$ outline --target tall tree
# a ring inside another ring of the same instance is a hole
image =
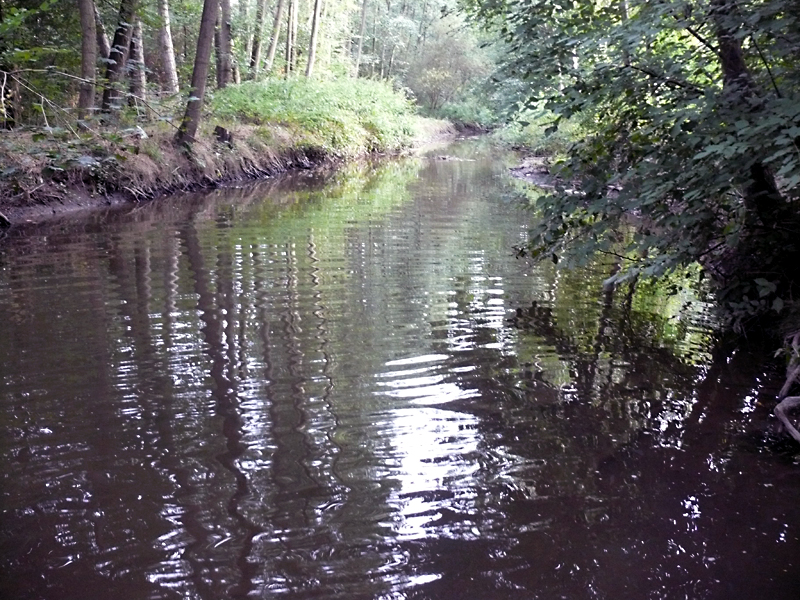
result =
[[[290,23],[291,35],[290,56],[291,72],[295,71],[297,67],[298,57],[298,47],[297,40],[299,17],[299,0],[290,0],[291,12],[290,11],[291,16]]]
[[[275,12],[269,48],[265,66],[265,71],[268,73],[272,71],[273,65],[278,43],[283,12],[285,4],[285,0],[279,0]]]
[[[225,88],[232,80],[232,58],[233,60],[232,45],[231,9],[230,0],[219,0],[219,26],[217,32],[217,87],[220,89]]]
[[[95,7],[93,0],[78,0],[81,26],[81,80],[78,107],[78,119],[84,119],[87,114],[94,106],[95,82],[95,74],[97,61]]]
[[[97,51],[101,59],[108,59],[110,54],[110,43],[96,3],[93,1],[93,7],[95,20],[95,24],[97,44]]]
[[[133,26],[138,5],[138,0],[121,0],[120,5],[118,21],[110,51],[106,73],[106,87],[103,94],[101,109],[106,112],[110,111],[113,106],[118,106],[121,93],[119,85],[127,58]]]
[[[305,74],[306,78],[312,76],[315,64],[317,48],[317,41],[320,25],[320,16],[322,0],[314,0],[311,32],[308,51],[308,59]]]
[[[170,95],[175,95],[179,93],[179,85],[171,27],[169,4],[169,0],[158,0],[157,4],[159,17],[158,40],[159,50],[162,67],[162,85],[165,92]]]
[[[249,76],[251,80],[256,80],[260,71],[261,61],[261,52],[264,24],[264,17],[266,9],[266,0],[258,0],[256,7],[255,27],[253,33],[253,37],[252,48],[250,58],[250,69]]]
[[[129,97],[129,105],[139,107],[139,100],[146,100],[146,70],[143,44],[142,25],[141,20],[137,18],[135,22],[130,44],[128,65],[129,77],[129,89],[131,94]]]
[[[360,22],[358,37],[357,53],[353,72],[355,77],[359,76],[362,53],[363,46],[367,12],[368,0],[363,0],[362,2]]]
[[[110,111],[113,107],[118,106],[121,95],[120,84],[128,54],[129,46],[139,0],[121,0],[117,26],[111,46],[106,72],[106,86],[104,90],[101,107],[104,112]]]
[[[218,0],[204,0],[191,83],[185,114],[175,138],[176,143],[188,147],[194,142],[200,120],[211,54],[214,38],[214,33],[217,16]]]

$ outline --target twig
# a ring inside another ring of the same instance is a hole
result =
[[[752,42],[758,53],[760,58],[766,69],[769,75],[772,84],[778,98],[782,98],[782,95],[778,87],[772,72],[768,63],[764,55],[756,41],[753,33],[750,36]]]
[[[719,51],[707,40],[698,32],[691,27],[687,25],[685,28],[689,33],[699,41],[712,52],[719,57]]]
[[[34,73],[46,73],[59,75],[83,83],[91,83],[101,88],[113,87],[114,86],[95,80],[91,80],[53,69],[23,69],[9,73],[13,77],[15,73],[29,72]],[[148,102],[145,99],[130,92],[121,92],[123,96],[141,102],[158,117],[166,122],[172,127],[177,130],[179,127],[157,110]]]
[[[675,86],[692,91],[700,95],[704,90],[690,83],[679,81],[659,74],[651,70],[631,64],[627,64],[622,66],[624,67],[630,68],[648,75],[656,79]]]
[[[44,107],[44,103],[46,99],[45,100],[44,96],[40,96],[41,100],[40,105],[41,112],[42,112],[45,124],[45,127],[49,129],[49,125]]]
[[[633,258],[622,255],[615,252],[599,249],[598,248],[597,252],[615,257],[632,262],[640,262],[644,259],[638,258]]]
[[[42,100],[40,105],[44,118],[46,127],[49,128],[49,126],[44,108],[44,104],[45,102],[57,112],[62,112],[66,113],[66,111],[56,105],[42,94],[27,84],[27,81],[11,73],[12,78],[18,83],[32,93],[39,96]],[[76,138],[80,139],[80,137],[72,128],[65,117],[65,124],[67,128]]]

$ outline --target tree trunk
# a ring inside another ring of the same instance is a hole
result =
[[[239,14],[239,21],[241,25],[237,29],[237,36],[240,38],[243,45],[243,53],[245,57],[250,57],[252,48],[252,36],[249,15],[249,10],[250,0],[239,0],[238,4]]]
[[[296,71],[298,60],[298,48],[297,43],[298,23],[299,19],[298,15],[299,9],[299,4],[298,0],[291,0],[292,11],[291,30],[291,36],[292,40],[291,51],[292,72]]]
[[[0,62],[0,82],[0,127],[7,130],[12,130],[19,120],[21,111],[19,104],[19,80],[15,77],[9,78],[9,74],[16,70],[14,66],[4,62]],[[0,37],[0,57],[2,57],[8,49],[4,39]],[[0,0],[0,24],[4,23],[4,5],[3,0]]]
[[[285,74],[286,78],[289,77],[293,69],[294,42],[293,35],[294,12],[296,9],[296,0],[289,0],[289,9],[287,17],[287,30],[285,56],[286,63]]]
[[[130,44],[128,65],[129,69],[129,88],[131,95],[128,100],[129,106],[136,106],[138,111],[139,102],[136,99],[146,100],[146,73],[142,40],[142,27],[140,19],[136,19]]]
[[[376,42],[376,34],[378,15],[379,11],[379,7],[376,7],[376,10],[374,10],[372,32],[372,37],[371,52],[372,58],[371,62],[370,77],[374,77],[375,73],[375,68],[376,60],[375,62]]]
[[[359,75],[363,44],[367,12],[368,0],[363,0],[362,4],[360,24],[358,38],[358,44],[354,72],[354,77],[358,77]]]
[[[285,0],[279,0],[274,17],[270,44],[266,61],[265,70],[267,73],[271,72],[273,65],[279,38],[281,21],[285,4]]]
[[[256,80],[260,71],[261,51],[264,23],[265,5],[267,0],[258,0],[256,11],[255,28],[253,35],[252,51],[250,57],[250,80]]]
[[[316,58],[317,42],[320,23],[320,16],[322,0],[315,0],[312,19],[311,36],[310,34],[308,61],[306,68],[305,75],[307,78],[312,76]]]
[[[78,4],[81,27],[81,79],[77,118],[82,121],[94,106],[95,80],[95,72],[97,59],[96,52],[97,39],[96,34],[95,9],[93,0],[78,0]]]
[[[711,9],[718,45],[718,53],[723,79],[723,93],[730,104],[738,107],[745,113],[758,111],[760,104],[754,82],[745,62],[740,38],[730,24],[738,21],[736,19],[730,20],[730,14],[736,7],[727,0],[713,0]],[[749,169],[749,183],[744,190],[744,204],[747,211],[749,225],[757,225],[759,221],[761,225],[770,228],[774,227],[778,222],[786,204],[769,169],[760,161],[756,161]]]
[[[390,56],[388,65],[387,70],[386,77],[388,80],[391,76],[391,73],[393,68],[394,60],[395,55],[396,45],[393,44],[390,52]]]
[[[114,37],[109,56],[109,61],[106,73],[106,87],[104,91],[101,108],[105,112],[109,112],[113,106],[118,106],[121,95],[119,85],[123,73],[131,36],[137,5],[137,0],[121,0],[119,12],[118,24]]]
[[[170,18],[168,0],[158,0],[158,12],[160,19],[160,26],[158,32],[158,41],[161,60],[163,67],[163,78],[162,85],[165,92],[169,95],[175,95],[179,93],[179,84],[172,36],[171,31]]]
[[[103,59],[108,59],[110,54],[110,43],[98,9],[96,3],[92,2],[93,6],[96,34],[98,55]]]
[[[219,0],[220,9],[219,20],[217,55],[217,85],[219,89],[223,89],[231,82],[232,76],[232,48],[231,25],[231,11],[230,0]]]
[[[195,141],[195,136],[199,125],[208,72],[217,14],[218,0],[204,0],[203,8],[192,76],[191,86],[185,114],[175,139],[176,143],[180,145],[189,146]]]

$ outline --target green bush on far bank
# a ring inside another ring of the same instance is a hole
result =
[[[302,140],[303,145],[319,148],[329,155],[348,156],[369,152],[380,152],[398,150],[411,145],[415,137],[418,118],[411,103],[403,94],[392,89],[391,85],[385,82],[362,79],[346,79],[325,81],[298,78],[289,80],[277,79],[231,86],[215,92],[209,106],[211,122],[238,123],[259,125],[276,124],[287,127]]]
[[[560,122],[556,130],[550,129],[555,121],[555,117],[542,111],[521,111],[513,121],[494,132],[494,137],[502,143],[516,148],[520,148],[537,156],[563,156],[568,153],[570,145],[579,139],[583,129],[578,121],[573,119]]]
[[[500,117],[496,110],[489,107],[486,102],[472,96],[463,100],[448,103],[436,112],[437,116],[463,126],[487,131],[496,128],[500,121]]]

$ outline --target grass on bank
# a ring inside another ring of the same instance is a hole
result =
[[[271,175],[293,167],[308,167],[328,159],[350,158],[365,154],[399,152],[428,137],[448,131],[449,123],[419,118],[411,101],[382,82],[357,79],[322,81],[299,79],[289,81],[278,79],[232,86],[210,94],[195,144],[189,154],[172,143],[182,107],[157,107],[160,116],[142,120],[122,113],[114,126],[92,122],[89,131],[79,130],[67,122],[63,126],[0,132],[0,210],[21,209],[31,205],[57,205],[77,190],[93,197],[122,192],[140,198],[210,182]],[[217,127],[225,128],[230,140],[221,142],[214,132]]]
[[[390,152],[410,146],[416,137],[418,117],[413,104],[401,93],[394,91],[389,83],[362,79],[319,81],[304,79],[275,79],[264,82],[250,82],[216,91],[210,105],[210,111],[214,118],[225,123],[254,125],[277,124],[297,133],[298,138],[305,145],[335,156],[351,156],[371,152]]]

